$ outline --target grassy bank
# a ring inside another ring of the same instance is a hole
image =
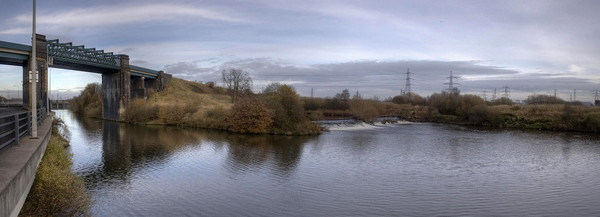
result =
[[[90,195],[86,192],[83,180],[71,171],[72,162],[71,155],[66,148],[69,146],[69,141],[62,135],[67,132],[66,127],[60,119],[54,119],[52,129],[52,135],[44,155],[37,171],[34,182],[22,209],[19,216],[89,216],[91,203]]]

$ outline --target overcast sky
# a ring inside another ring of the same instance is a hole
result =
[[[264,0],[242,1],[169,1],[63,0],[63,1],[37,1],[37,30],[48,38],[129,55],[131,64],[164,71],[180,78],[199,81],[219,81],[221,69],[234,67],[249,71],[254,80],[254,90],[259,91],[267,84],[274,81],[292,84],[301,95],[309,96],[313,87],[315,96],[332,96],[345,89],[371,97],[376,95],[382,98],[398,95],[405,86],[407,67],[411,72],[412,91],[425,96],[445,89],[450,70],[460,78],[456,81],[461,92],[482,95],[485,90],[489,100],[496,88],[500,94],[507,85],[512,99],[522,99],[531,94],[552,94],[556,88],[559,96],[568,101],[576,88],[578,100],[593,101],[592,91],[600,87],[600,1],[505,1],[450,1],[366,1],[332,1],[324,0],[284,1]],[[20,0],[0,0],[0,40],[30,45],[32,2]],[[52,69],[52,89],[78,91],[89,82],[100,82],[100,75]],[[19,78],[21,68],[0,66],[0,94],[15,83],[10,76]]]

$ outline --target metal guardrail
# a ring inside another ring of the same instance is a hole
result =
[[[0,115],[0,150],[1,150],[11,145],[18,145],[20,139],[29,134],[31,127],[31,111],[20,111],[18,112],[2,115]],[[38,126],[41,125],[46,116],[46,109],[44,108],[39,109],[37,114]]]

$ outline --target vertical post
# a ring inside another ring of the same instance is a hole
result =
[[[37,102],[37,83],[36,54],[36,45],[37,41],[36,32],[36,0],[33,0],[33,11],[32,34],[32,40],[31,63],[31,74],[30,79],[32,80],[31,103],[31,108],[33,119],[32,117],[31,132],[31,137],[36,138],[37,136],[37,117]]]
[[[15,136],[15,145],[19,145],[20,134],[19,129],[20,127],[19,114],[16,114],[12,117],[14,117],[15,125],[14,123],[15,132],[14,130]]]

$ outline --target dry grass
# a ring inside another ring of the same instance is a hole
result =
[[[169,83],[166,89],[161,92],[156,93],[150,96],[146,101],[146,105],[150,107],[159,107],[158,120],[150,121],[151,124],[175,124],[199,127],[215,128],[214,125],[218,125],[217,122],[222,121],[221,116],[226,115],[233,105],[229,96],[224,95],[225,91],[222,87],[210,87],[201,83],[192,82],[174,78]]]

